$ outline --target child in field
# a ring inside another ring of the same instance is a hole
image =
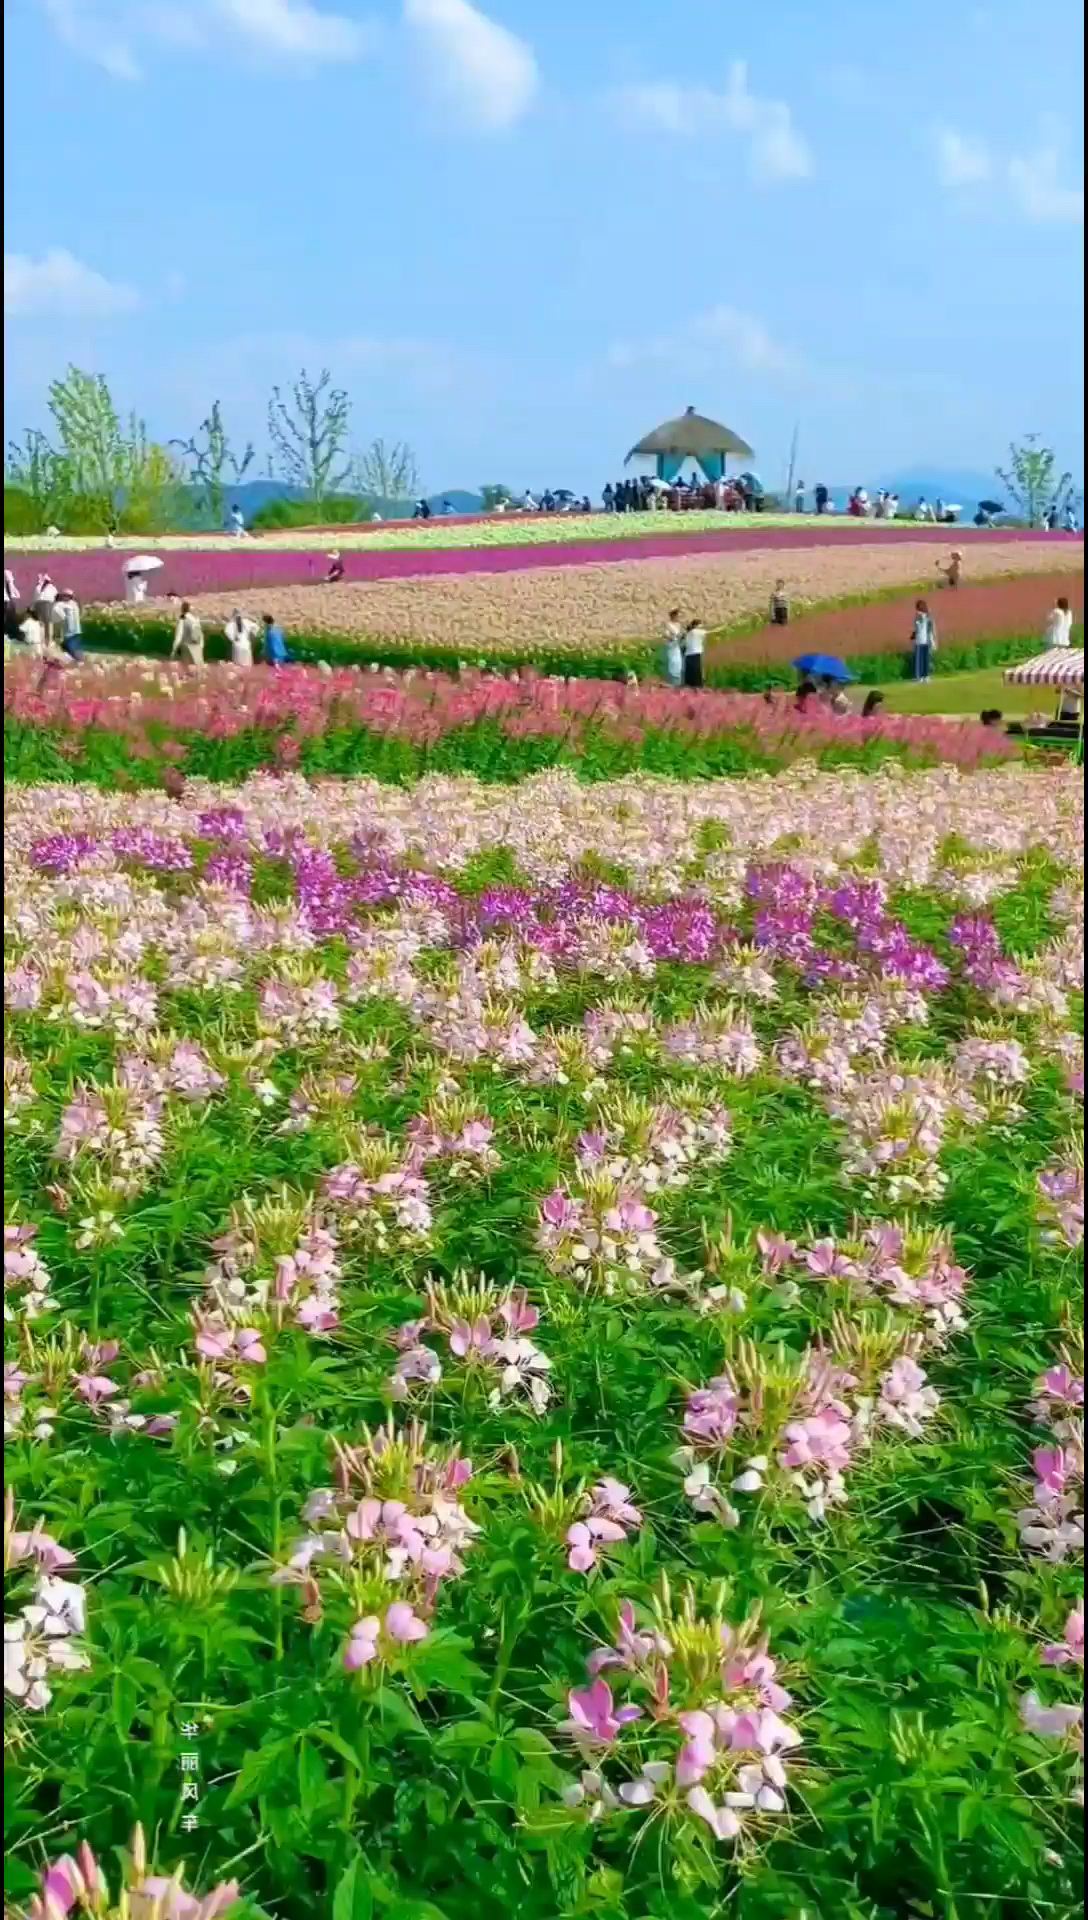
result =
[[[788,627],[790,616],[790,605],[785,580],[780,578],[776,582],[770,601],[770,621],[773,626]]]

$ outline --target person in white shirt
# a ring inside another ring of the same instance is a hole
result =
[[[239,539],[247,537],[247,531],[243,514],[239,506],[235,504],[230,511],[230,529],[232,536]]]
[[[135,605],[140,604],[146,599],[148,590],[148,582],[146,574],[139,572],[130,572],[126,569],[123,574],[125,585],[125,600],[128,605]]]
[[[706,637],[706,630],[697,619],[692,619],[686,628],[683,641],[684,684],[688,687],[699,688],[703,686],[703,659]]]
[[[38,576],[32,604],[39,620],[47,630],[51,629],[53,621],[53,611],[58,595],[58,590],[48,574],[43,572]]]
[[[679,609],[675,608],[670,611],[664,632],[664,656],[663,661],[665,677],[669,685],[679,688],[684,682],[684,629],[681,622]]]
[[[253,666],[254,656],[253,647],[259,632],[258,623],[246,617],[242,611],[236,608],[226,626],[225,634],[231,649],[232,662],[235,666],[249,668]]]
[[[20,624],[20,631],[24,647],[35,657],[41,658],[45,651],[45,627],[34,611],[29,611]]]
[[[794,509],[797,514],[804,514],[806,510],[806,490],[804,480],[798,480],[794,496]]]
[[[204,635],[199,616],[193,612],[189,601],[182,601],[171,651],[171,659],[181,657],[187,664],[197,667],[204,666]]]
[[[894,520],[898,517],[900,504],[898,494],[893,491],[887,494],[885,502],[885,517],[890,520]]]
[[[919,498],[915,510],[915,520],[920,523],[931,523],[934,518],[933,510],[925,496]]]
[[[1073,615],[1068,597],[1060,596],[1047,618],[1044,639],[1047,649],[1069,648],[1072,644]]]

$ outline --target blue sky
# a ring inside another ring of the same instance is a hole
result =
[[[8,428],[44,421],[47,380],[69,360],[103,372],[160,437],[190,432],[218,395],[233,429],[265,446],[265,403],[272,383],[327,364],[353,397],[355,439],[408,438],[430,487],[485,481],[598,487],[639,435],[692,402],[752,441],[765,479],[781,478],[795,421],[810,484],[952,465],[988,469],[1014,433],[1036,428],[1082,474],[1082,26],[1076,0],[920,1],[891,8],[857,0],[781,0],[772,8],[728,6],[725,0],[482,0],[6,0],[6,407]]]

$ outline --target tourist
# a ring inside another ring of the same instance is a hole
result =
[[[48,634],[52,629],[55,604],[58,596],[58,590],[48,574],[43,572],[38,577],[32,603],[35,613]]]
[[[1044,632],[1044,644],[1048,649],[1067,648],[1072,645],[1073,615],[1069,599],[1065,596],[1059,596],[1053,608],[1048,616]]]
[[[816,683],[807,675],[800,680],[795,697],[795,705],[798,712],[805,713],[812,702],[818,698],[818,689]]]
[[[1003,717],[1001,710],[990,708],[982,711],[980,715],[980,725],[989,730],[995,730],[1002,725]]]
[[[879,690],[871,690],[866,697],[862,711],[862,718],[867,720],[879,717],[880,711],[885,702],[885,695]]]
[[[603,491],[602,498],[603,508],[605,513],[610,514],[615,511],[615,495],[611,482],[606,482]]]
[[[916,604],[912,633],[912,679],[917,682],[926,683],[930,680],[933,655],[937,649],[936,625],[925,599],[919,599]]]
[[[1058,504],[1054,500],[1044,516],[1044,529],[1050,532],[1056,532],[1059,527],[1059,511]]]
[[[272,614],[267,613],[262,616],[264,631],[264,658],[269,666],[277,669],[290,661],[291,657],[287,648],[283,631]]]
[[[821,482],[815,487],[814,494],[815,511],[819,515],[825,514],[828,510],[830,498],[829,488]]]
[[[136,605],[141,604],[146,600],[148,589],[148,580],[145,573],[130,571],[127,566],[123,570],[123,575],[125,586],[125,600],[128,605]]]
[[[204,634],[199,616],[193,612],[190,601],[182,600],[170,657],[179,658],[186,664],[196,667],[202,667],[204,663]]]
[[[844,717],[852,715],[853,709],[849,698],[843,686],[837,683],[831,683],[827,703],[830,711],[838,717]]]
[[[229,519],[230,523],[230,530],[232,537],[240,539],[245,538],[247,532],[243,513],[239,505],[235,504],[231,507]]]
[[[1061,689],[1057,718],[1058,723],[1071,723],[1079,725],[1081,716],[1082,696],[1080,691],[1067,686]]]
[[[669,685],[679,688],[684,682],[684,631],[679,608],[673,608],[669,613],[664,632],[663,668],[665,677]]]
[[[691,688],[701,688],[703,684],[703,659],[706,637],[706,630],[696,618],[688,622],[683,639],[683,675],[684,685]]]
[[[19,625],[21,645],[34,657],[41,658],[45,650],[45,628],[35,609],[31,607]]]
[[[232,664],[242,668],[252,668],[254,660],[254,643],[259,631],[257,623],[246,617],[242,610],[235,608],[225,628],[225,635],[231,650]]]
[[[945,524],[946,511],[944,502],[942,498],[938,496],[935,503],[935,518],[938,525]]]
[[[873,508],[873,518],[880,520],[886,519],[886,508],[887,494],[885,489],[881,488],[878,492]]]
[[[776,582],[770,600],[770,624],[783,628],[789,625],[790,615],[790,603],[784,579],[780,578]]]
[[[523,511],[528,512],[534,512],[538,510],[538,505],[536,500],[530,489],[526,489],[524,494],[522,503]]]
[[[933,510],[925,496],[921,496],[916,505],[914,518],[918,523],[932,523],[934,518]]]
[[[798,480],[794,494],[794,512],[802,516],[806,511],[806,488],[803,480]]]
[[[947,586],[953,589],[958,588],[961,582],[963,567],[963,555],[961,551],[953,549],[948,563],[938,563],[938,570],[943,576]]]
[[[342,581],[345,576],[345,569],[340,550],[333,549],[327,556],[329,564],[325,576],[325,584],[332,584]]]
[[[441,514],[446,517],[454,516],[455,510],[450,500],[447,498],[442,501]]]
[[[1064,517],[1064,525],[1066,532],[1076,535],[1079,531],[1079,522],[1075,506],[1071,501],[1066,507]]]
[[[61,634],[61,647],[64,654],[74,662],[82,659],[84,651],[82,643],[81,612],[79,603],[71,589],[64,589],[56,602],[56,615]]]
[[[427,521],[431,516],[431,509],[428,501],[424,498],[420,498],[416,503],[413,513],[413,520]]]
[[[893,521],[898,518],[900,506],[900,500],[897,492],[891,491],[886,495],[885,506],[885,517],[889,520]]]

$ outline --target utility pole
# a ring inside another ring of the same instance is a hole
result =
[[[799,425],[795,425],[791,443],[786,490],[786,510],[792,512],[799,437]]]

